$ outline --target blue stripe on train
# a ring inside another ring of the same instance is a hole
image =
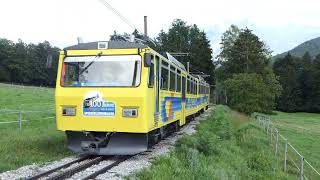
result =
[[[180,97],[164,97],[164,99],[161,104],[161,114],[162,120],[163,122],[167,122],[169,120],[169,116],[172,119],[174,119],[174,112],[180,111],[182,108],[182,98]],[[208,101],[208,96],[203,96],[205,97],[195,98],[186,98],[186,109],[190,109],[200,105],[203,103],[207,103]],[[171,103],[169,107],[169,113],[171,114],[167,114],[166,107],[166,103],[169,101],[169,103]]]
[[[160,109],[162,109],[161,113],[162,119],[163,122],[167,122],[170,116],[172,120],[174,117],[174,112],[179,111],[182,109],[182,99],[179,97],[165,97],[161,104],[162,108]],[[170,104],[171,103],[169,107],[169,113],[171,114],[167,114],[166,108],[166,104],[168,100]]]

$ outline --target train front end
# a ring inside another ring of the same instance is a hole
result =
[[[72,46],[60,52],[60,56],[55,95],[56,105],[56,118],[58,130],[65,131],[67,137],[69,149],[77,153],[82,153],[100,155],[122,155],[135,154],[147,150],[148,144],[148,139],[147,134],[150,128],[148,121],[148,113],[144,113],[147,102],[146,96],[148,95],[146,84],[141,82],[147,82],[147,72],[145,72],[143,64],[143,50],[147,50],[144,46],[136,43],[122,42],[93,42]]]

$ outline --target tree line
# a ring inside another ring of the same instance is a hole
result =
[[[54,47],[50,45],[50,43],[46,41],[41,43],[35,44],[31,43],[27,44],[20,40],[16,43],[12,41],[5,39],[0,39],[0,82],[5,82],[23,84],[33,85],[40,86],[55,86],[56,77],[58,64],[58,54],[59,48]],[[48,55],[50,57],[48,60]]]
[[[307,52],[301,57],[295,57],[288,53],[285,57],[275,60],[273,67],[274,72],[278,76],[283,89],[281,96],[277,100],[277,109],[282,111],[291,112],[296,112],[300,111],[309,112],[320,112],[320,54],[315,57],[316,58],[311,58],[310,54]]]
[[[46,41],[42,43],[36,44],[31,43],[27,44],[20,40],[16,43],[6,39],[0,39],[0,82],[21,83],[30,85],[55,86],[57,70],[59,48],[51,46],[49,42]],[[153,39],[153,43],[149,42],[146,42],[150,47],[158,51],[171,52],[179,52],[190,53],[185,56],[175,57],[185,65],[190,62],[191,71],[199,73],[201,71],[210,76],[208,77],[207,81],[212,84],[214,83],[214,66],[212,60],[212,50],[210,46],[210,42],[207,37],[205,32],[199,29],[196,24],[189,25],[183,20],[178,19],[173,21],[167,32],[163,30],[161,30],[157,37]],[[136,31],[132,33],[138,38],[142,38],[142,35]],[[48,64],[47,56],[52,53],[52,61]]]

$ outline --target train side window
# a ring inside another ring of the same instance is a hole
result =
[[[170,89],[171,91],[175,91],[176,81],[176,75],[175,71],[176,71],[175,67],[171,66],[170,67]]]
[[[148,87],[151,88],[154,86],[154,63],[152,62],[150,67],[149,68],[149,72],[148,83]]]
[[[192,94],[193,82],[191,78],[190,80],[190,88],[189,93]]]
[[[185,101],[186,95],[186,78],[184,77],[182,77],[182,101]]]
[[[199,84],[197,80],[196,83],[196,94],[200,93],[198,92],[199,90]]]
[[[179,70],[177,70],[177,84],[176,82],[177,86],[176,91],[179,92],[181,92],[181,71]]]
[[[191,82],[190,93],[193,94],[194,94],[193,90],[194,92],[194,82],[191,78]]]
[[[190,94],[191,84],[191,82],[189,78],[187,80],[187,93]]]
[[[197,81],[194,81],[194,94],[197,94]]]
[[[168,63],[167,63],[162,60],[161,63],[162,61],[161,68],[161,89],[166,90],[168,90],[169,78],[169,76]]]

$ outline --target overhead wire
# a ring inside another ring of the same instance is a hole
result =
[[[113,7],[105,0],[99,0],[102,4],[110,10],[116,15],[124,22],[128,25],[134,30],[136,30],[139,32],[137,33],[143,34],[142,31],[141,31],[130,21],[126,18],[117,10]],[[151,38],[147,37],[144,37],[148,39],[146,40],[149,41],[155,46],[157,46],[157,45]],[[137,40],[141,41],[141,39],[135,38]]]
[[[128,25],[134,30],[136,30],[140,33],[142,34],[142,32],[131,22],[126,18],[117,10],[113,7],[105,0],[99,0],[99,2],[100,2],[106,7],[110,10],[116,15],[124,22]]]

